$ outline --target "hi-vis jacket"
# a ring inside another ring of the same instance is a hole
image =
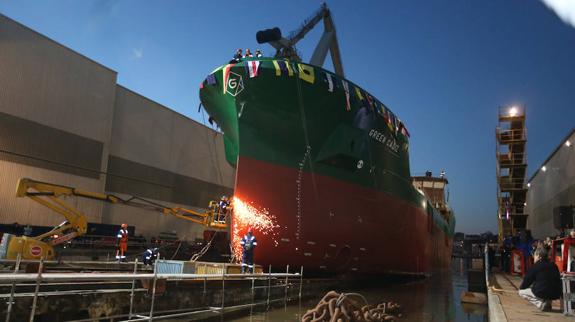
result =
[[[118,232],[117,237],[119,242],[126,243],[128,240],[128,233],[127,229],[120,229]]]
[[[243,247],[244,251],[253,251],[253,250],[257,245],[257,241],[254,235],[246,234],[242,239],[240,242],[241,246]]]

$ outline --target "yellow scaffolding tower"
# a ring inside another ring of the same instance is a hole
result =
[[[526,181],[527,160],[526,155],[526,141],[525,108],[521,106],[513,106],[509,107],[499,107],[498,125],[496,129],[496,149],[497,169],[496,167],[498,190],[497,188],[499,241],[502,241],[505,236],[510,235],[514,235],[517,231],[526,229],[528,215],[524,213],[527,192]]]

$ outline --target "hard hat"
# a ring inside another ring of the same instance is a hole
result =
[[[122,223],[121,226],[121,228],[127,228],[127,224],[126,223]]]

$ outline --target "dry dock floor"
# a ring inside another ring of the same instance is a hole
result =
[[[492,286],[489,291],[489,296],[497,297],[501,305],[492,305],[491,299],[489,304],[491,322],[501,322],[505,321],[514,322],[543,322],[566,321],[575,321],[575,317],[567,316],[563,315],[559,300],[552,301],[552,312],[543,312],[518,295],[518,290],[523,278],[519,276],[514,276],[497,272],[492,275],[491,282]],[[499,318],[492,319],[494,312]]]

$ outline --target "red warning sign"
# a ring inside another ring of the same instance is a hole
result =
[[[31,246],[30,253],[31,255],[37,257],[41,255],[42,253],[42,248],[39,246],[33,246],[32,248]]]

